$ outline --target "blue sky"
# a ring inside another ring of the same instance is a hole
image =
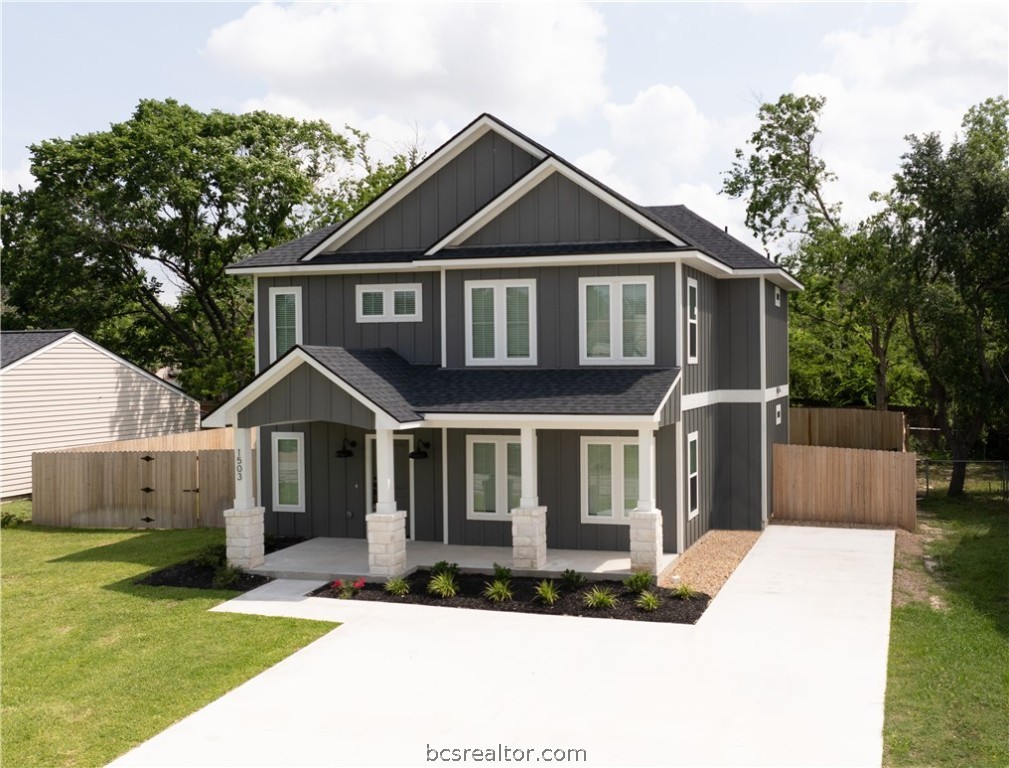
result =
[[[139,99],[172,97],[201,109],[237,111],[259,108],[366,128],[380,151],[418,138],[429,151],[481,112],[489,110],[644,205],[682,202],[742,235],[742,205],[717,194],[723,173],[754,127],[757,104],[791,90],[827,95],[821,151],[840,178],[832,192],[852,219],[869,211],[868,193],[887,187],[908,133],[954,132],[966,108],[986,97],[1006,93],[1009,80],[1009,8],[1006,4],[828,3],[469,4],[461,3],[15,3],[2,3],[2,166],[4,188],[30,183],[26,144],[101,129],[128,117]]]

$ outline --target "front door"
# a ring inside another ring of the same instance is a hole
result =
[[[413,504],[414,500],[412,463],[408,455],[413,449],[413,436],[396,436],[394,440],[395,497],[398,509],[407,511],[406,529],[408,538],[413,539]],[[373,511],[377,496],[377,479],[375,439],[373,435],[367,435],[367,450],[366,471],[368,478],[366,485],[366,508],[369,513]]]

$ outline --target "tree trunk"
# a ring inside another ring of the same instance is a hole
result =
[[[966,473],[966,460],[969,454],[970,446],[966,446],[960,443],[956,443],[953,447],[952,455],[954,460],[950,482],[947,494],[950,497],[961,497],[964,493],[964,488]]]

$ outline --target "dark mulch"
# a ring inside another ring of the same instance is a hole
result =
[[[219,566],[206,562],[206,558],[196,558],[169,566],[153,572],[133,583],[140,585],[179,587],[199,589],[226,589],[231,591],[246,592],[270,582],[272,578],[254,574],[240,573],[225,587],[215,585],[215,578]],[[282,538],[271,537],[266,540],[265,549],[267,554],[288,547],[306,540],[305,538],[290,537]],[[222,560],[224,556],[223,544],[219,549]]]
[[[559,580],[553,580],[562,593],[560,600],[552,606],[547,606],[535,599],[535,587],[543,579],[524,577],[512,577],[511,582],[513,601],[494,603],[482,595],[487,583],[493,580],[492,576],[475,574],[461,574],[458,578],[459,592],[455,597],[444,599],[427,593],[427,585],[431,575],[429,571],[420,570],[405,578],[410,586],[410,593],[402,598],[385,593],[382,583],[367,583],[353,599],[485,610],[658,622],[694,624],[701,616],[711,600],[707,594],[698,594],[688,599],[677,598],[664,588],[651,590],[661,597],[661,606],[654,612],[645,612],[634,605],[636,596],[619,581],[593,581],[571,592],[563,590]],[[584,605],[584,595],[594,587],[610,587],[618,597],[617,605],[611,609],[593,609]],[[328,586],[315,591],[314,596],[339,598],[339,593]]]

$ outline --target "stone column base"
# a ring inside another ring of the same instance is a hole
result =
[[[541,570],[545,568],[547,560],[546,515],[547,508],[543,506],[512,509],[511,516],[513,551],[513,568],[523,570]]]
[[[391,513],[374,513],[366,515],[369,568],[370,575],[379,578],[391,578],[402,576],[406,571],[406,511],[398,511]]]
[[[264,563],[264,506],[245,509],[228,509],[224,511],[226,534],[226,556],[230,565],[240,568],[254,568]]]
[[[631,512],[630,519],[630,539],[631,571],[645,571],[657,576],[659,572],[661,562],[663,533],[661,511],[636,509]]]

